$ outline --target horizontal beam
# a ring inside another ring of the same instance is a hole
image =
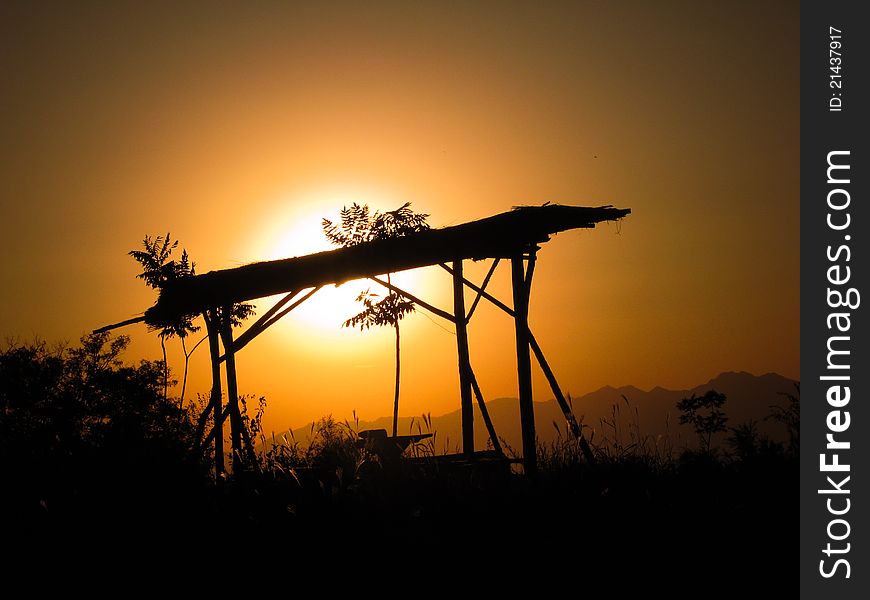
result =
[[[484,219],[450,227],[427,230],[395,238],[364,243],[354,246],[305,256],[258,263],[179,279],[168,283],[161,291],[157,304],[145,312],[146,322],[158,327],[182,315],[198,313],[206,309],[321,285],[334,284],[466,258],[479,259],[513,255],[537,244],[548,241],[551,234],[572,229],[594,227],[596,223],[620,219],[630,214],[630,209],[617,209],[609,206],[581,207],[547,205],[535,207],[523,207]]]
[[[140,316],[136,317],[110,325],[104,326],[94,330],[92,333],[97,334],[105,332],[119,328],[129,325],[146,321],[145,314]]]

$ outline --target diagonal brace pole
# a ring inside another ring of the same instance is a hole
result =
[[[203,439],[199,445],[200,450],[201,450],[208,446],[218,433],[223,431],[223,425],[230,413],[230,407],[228,404],[224,409],[220,416],[219,423],[212,427],[208,435]],[[210,406],[204,414],[207,418]],[[203,420],[203,431],[205,423]]]
[[[467,321],[470,321],[477,306],[480,300],[483,296],[483,294],[501,259],[499,258],[495,258],[491,266],[480,287],[480,289],[471,306],[466,317]]]
[[[487,408],[480,388],[470,364],[469,363],[468,369],[471,385],[479,405],[480,410],[495,451],[502,455],[504,454]]]
[[[291,291],[278,301],[244,332],[234,342],[237,348],[242,344],[247,343],[245,340],[252,338],[259,334],[259,330],[266,327],[268,322],[272,316],[292,299],[296,295],[297,291]]]
[[[576,419],[560,388],[553,372],[545,358],[541,349],[531,331],[528,331],[528,338],[530,346],[548,382],[565,417],[572,435],[577,439],[585,458],[590,465],[596,464],[596,460],[593,452],[582,432],[582,428]]]
[[[232,349],[234,353],[238,352],[255,338],[309,298],[320,289],[320,286],[311,289],[311,290],[288,307],[275,315],[273,311],[276,311],[292,297],[295,293],[290,294],[281,300],[266,313],[254,324],[250,327],[233,342]],[[219,358],[221,362],[226,361],[226,353]],[[266,316],[273,316],[268,313],[271,312],[275,316],[268,320]]]
[[[370,276],[369,279],[406,298],[435,314],[455,324],[456,320],[453,315],[426,302],[388,282],[374,276]]]
[[[477,292],[482,297],[488,300],[496,306],[504,311],[511,316],[515,316],[514,310],[478,286],[463,277],[463,283],[471,289]],[[440,263],[439,265],[449,273],[453,275],[453,269],[446,264]]]

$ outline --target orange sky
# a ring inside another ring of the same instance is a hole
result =
[[[128,253],[145,236],[171,231],[197,260],[199,272],[327,248],[318,231],[319,219],[354,201],[389,210],[408,200],[438,227],[495,214],[518,204],[616,205],[634,211],[621,225],[557,235],[540,253],[531,306],[531,325],[564,388],[576,396],[606,384],[689,388],[727,369],[799,377],[799,80],[797,3],[688,2],[458,3],[268,3],[230,8],[195,2],[81,7],[3,3],[0,12],[0,221],[5,228],[0,247],[0,335],[74,340],[92,328],[135,315],[156,299],[139,280]],[[392,398],[392,331],[342,331],[338,325],[357,310],[351,300],[364,284],[350,283],[277,325],[239,354],[241,392],[268,396],[267,429],[283,429],[329,413],[372,418],[390,414]],[[442,413],[459,407],[454,336],[450,325],[417,313],[404,322],[402,414]],[[512,322],[495,309],[483,306],[470,327],[472,362],[487,398],[516,395]],[[440,307],[450,308],[449,276],[434,268],[404,278],[407,287]],[[135,340],[127,358],[159,358],[157,337],[139,324],[124,331]],[[207,394],[207,352],[204,347],[194,357],[191,390]],[[507,264],[493,281],[496,294],[509,301]],[[552,397],[542,376],[535,373],[535,399]],[[467,267],[479,282],[487,265]],[[177,349],[171,364],[180,373]]]

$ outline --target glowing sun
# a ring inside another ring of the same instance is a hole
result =
[[[362,302],[357,302],[358,295],[366,289],[382,297],[389,291],[372,280],[351,280],[338,286],[331,285],[325,286],[291,312],[287,317],[324,332],[331,330],[338,331],[346,320],[363,310]],[[325,237],[322,231],[321,216],[313,213],[295,219],[292,225],[276,236],[268,252],[268,261],[299,256],[337,249]],[[413,290],[420,276],[413,272],[406,272],[391,275],[393,284],[409,291]]]

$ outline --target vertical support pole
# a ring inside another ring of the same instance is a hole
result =
[[[401,370],[400,337],[400,319],[396,318],[393,324],[395,332],[395,342],[396,364],[395,373],[394,396],[393,412],[392,433],[392,437],[396,438],[398,434],[399,402],[400,396],[400,374]],[[388,272],[387,277],[387,282],[391,284],[390,275]]]
[[[472,388],[468,342],[466,313],[464,299],[463,267],[461,259],[453,261],[454,307],[454,312],[457,342],[461,405],[462,446],[464,454],[471,455],[474,451]]]
[[[393,417],[392,430],[392,436],[397,438],[398,432],[399,404],[400,384],[400,371],[401,367],[400,356],[400,325],[398,319],[394,322],[395,336],[396,362],[394,392]]]
[[[216,480],[220,481],[225,468],[223,441],[223,430],[221,418],[222,408],[222,399],[220,368],[220,355],[218,323],[215,311],[205,311],[204,318],[208,334],[209,348],[211,361],[212,383],[210,403],[213,408],[215,435],[214,444],[215,474]]]
[[[536,444],[532,387],[528,315],[530,282],[526,281],[522,253],[511,258],[512,270],[512,280],[516,341],[518,385],[519,389],[520,418],[521,422],[524,469],[527,476],[535,477],[537,473]]]
[[[226,376],[227,380],[227,397],[230,413],[231,439],[233,454],[232,458],[234,471],[241,466],[242,454],[242,425],[239,404],[235,361],[232,336],[231,306],[226,306],[221,309],[220,330],[224,348]]]

